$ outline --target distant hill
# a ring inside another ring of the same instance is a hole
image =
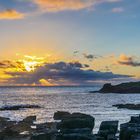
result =
[[[124,94],[129,93],[140,93],[140,81],[138,82],[134,82],[124,83],[117,85],[112,85],[109,83],[105,84],[99,91],[93,91],[93,92],[108,93],[123,93],[121,94],[126,93]]]

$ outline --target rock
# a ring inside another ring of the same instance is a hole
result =
[[[66,134],[74,133],[81,134],[90,134],[91,133],[91,129],[89,128],[78,128],[74,129],[61,129],[61,133]]]
[[[121,124],[120,129],[120,140],[131,140],[132,137],[136,135],[140,134],[140,124],[137,124],[128,123],[124,124]]]
[[[110,134],[116,134],[118,129],[118,121],[103,121],[100,126],[99,130],[108,130]]]
[[[21,133],[25,131],[28,131],[29,133],[33,131],[33,129],[32,129],[30,124],[22,122],[21,122],[17,123],[17,124],[12,126],[11,129],[17,131],[15,132]]]
[[[2,140],[31,140],[30,137],[31,136],[21,136],[11,137],[7,137],[7,136]]]
[[[59,111],[53,114],[55,115],[53,116],[54,120],[61,120],[65,118],[71,114],[68,112]]]
[[[119,109],[125,109],[136,110],[140,110],[140,104],[115,104],[117,105],[113,105],[113,107],[117,107]]]
[[[100,126],[98,134],[98,136],[102,137],[106,140],[114,140],[117,138],[115,136],[118,130],[118,121],[103,121]]]
[[[74,130],[71,129],[82,129],[84,128],[89,129],[87,130],[91,132],[94,126],[94,118],[92,116],[80,113],[75,113],[68,115],[68,116],[61,120],[61,121],[57,126],[57,128],[61,130],[62,131],[68,130],[68,128],[70,132],[71,130],[74,131]]]
[[[138,117],[131,117],[131,120],[127,123],[121,124],[120,127],[120,140],[132,140],[138,138],[140,133],[140,116],[136,116]]]
[[[70,119],[66,120],[67,119],[63,120],[61,121],[63,122],[59,123],[60,124],[56,127],[61,130],[64,129],[69,129],[84,128],[90,128],[88,129],[92,130],[94,126],[94,120],[88,119],[72,118],[74,119]]]
[[[56,140],[96,140],[95,136],[94,135],[90,135],[76,134],[64,134],[62,135],[58,135],[56,138]]]
[[[140,140],[140,134],[132,136],[131,140]]]
[[[46,134],[43,133],[41,134],[36,134],[31,137],[31,140],[53,140],[51,138],[51,134],[44,133]]]
[[[29,116],[25,118],[25,120],[24,118],[22,122],[23,122],[30,124],[34,124],[32,123],[36,121],[36,116]]]
[[[26,108],[31,108],[29,109],[34,108],[42,108],[40,106],[36,105],[15,105],[13,106],[4,106],[0,108],[0,111],[13,110],[18,110]]]
[[[1,117],[0,118],[0,122],[5,122],[11,119],[8,119],[10,118]]]
[[[128,83],[124,83],[117,85],[114,86],[109,83],[104,85],[103,88],[102,88],[98,91],[93,91],[93,92],[108,93],[140,93],[140,82],[132,82]],[[92,94],[92,91],[91,92]]]
[[[130,121],[128,122],[131,123],[135,123],[140,124],[140,115],[138,116],[132,116]]]
[[[8,127],[4,129],[1,134],[4,136],[18,136],[19,134],[16,130],[12,129],[9,127]]]
[[[10,127],[16,124],[16,122],[14,121],[10,121],[10,119],[8,118],[0,117],[0,132],[2,132],[6,127]]]
[[[54,118],[60,118],[58,119],[62,121],[61,122],[57,124],[57,129],[60,129],[60,133],[56,136],[56,140],[95,140],[95,137],[91,134],[94,126],[94,118],[92,116],[80,113],[73,113],[71,114],[67,112],[58,112],[56,113]]]
[[[105,140],[105,138],[95,134],[95,136],[96,140]]]
[[[44,132],[46,132],[49,133],[47,132],[52,133],[57,133],[58,131],[56,127],[57,126],[57,122],[49,122],[51,123],[47,122],[49,123],[38,124],[36,125],[37,129],[36,127],[36,132],[43,133]]]
[[[36,121],[36,116],[29,116],[27,117],[21,121],[17,123],[16,124],[11,126],[12,131],[13,130],[15,130],[19,133],[23,133],[21,132],[28,131],[29,133],[33,132],[33,128],[32,130],[31,125],[33,125],[33,122]]]

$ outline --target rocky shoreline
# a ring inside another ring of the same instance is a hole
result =
[[[119,109],[123,109],[136,110],[140,110],[140,104],[115,104],[117,105],[113,105],[113,107],[117,107]]]
[[[138,116],[132,116],[129,122],[120,125],[120,133],[118,130],[118,121],[103,121],[100,126],[99,130],[97,134],[93,134],[93,131],[95,122],[95,118],[89,115],[84,114],[80,113],[76,113],[62,112],[59,111],[55,113],[53,117],[55,121],[53,122],[48,122],[41,124],[37,124],[33,123],[36,121],[36,116],[30,116],[26,118],[19,122],[12,121],[8,118],[0,117],[0,140],[140,140],[140,115]],[[118,134],[118,136],[115,135]]]
[[[96,92],[103,93],[113,93],[128,94],[135,93],[140,94],[140,82],[131,82],[127,83],[123,83],[118,85],[111,85],[111,83],[104,84],[102,88],[98,91],[90,91],[90,93],[98,93]]]
[[[26,104],[28,105],[17,105],[9,106],[11,105],[7,106],[4,106],[0,108],[0,111],[9,111],[7,110],[12,111],[16,111],[22,109],[37,109],[42,108],[40,106],[36,105],[30,105]]]

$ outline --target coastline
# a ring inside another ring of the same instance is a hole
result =
[[[140,136],[139,125],[140,127],[140,115],[138,116],[132,116],[130,120],[130,121],[120,125],[120,132],[118,129],[118,125],[119,121],[118,120],[110,121],[107,120],[102,122],[98,131],[98,133],[94,134],[93,133],[94,126],[96,121],[95,118],[89,115],[80,113],[72,113],[72,114],[68,112],[58,111],[59,112],[55,112],[53,117],[55,121],[53,122],[47,122],[40,124],[35,124],[36,118],[36,116],[29,116],[24,119],[20,122],[12,121],[8,118],[0,117],[0,139],[3,140],[133,140],[139,140]]]

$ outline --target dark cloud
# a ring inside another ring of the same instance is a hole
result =
[[[79,51],[75,51],[72,53],[76,54],[80,52]]]
[[[8,81],[15,84],[31,84],[36,83],[34,84],[39,84],[40,79],[44,79],[50,82],[52,83],[50,84],[65,85],[85,85],[92,84],[97,81],[102,81],[119,79],[124,78],[128,78],[131,76],[124,75],[114,74],[111,72],[103,72],[91,70],[84,69],[85,67],[86,66],[78,62],[70,63],[62,62],[59,62],[55,63],[48,63],[44,65],[37,68],[36,69],[35,71],[31,72],[9,72],[5,73],[8,74],[12,76],[14,78],[9,79]]]
[[[84,53],[83,56],[87,59],[91,61],[95,59],[97,59],[101,57],[101,56],[90,54],[88,54]]]
[[[78,52],[77,50],[73,52],[73,56],[77,56],[79,54],[79,50]]]
[[[140,62],[136,61],[134,58],[134,57],[124,55],[123,53],[121,56],[120,54],[120,57],[118,61],[119,64],[124,65],[136,67],[139,67],[140,66]]]
[[[8,60],[3,60],[5,61],[0,61],[0,68],[16,68],[20,66],[21,64],[21,62],[15,62]]]

